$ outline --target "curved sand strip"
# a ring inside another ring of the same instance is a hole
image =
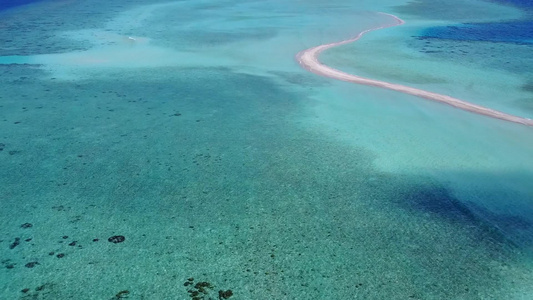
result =
[[[524,125],[533,126],[533,120],[512,115],[474,104],[452,97],[410,87],[362,77],[346,73],[322,64],[318,59],[319,54],[325,50],[356,41],[368,32],[385,28],[404,24],[406,22],[395,16],[390,14],[380,13],[389,16],[393,18],[395,22],[394,24],[380,26],[363,31],[353,38],[341,41],[318,46],[299,52],[296,57],[300,65],[306,69],[316,74],[327,77],[349,82],[379,87],[397,91],[427,99],[437,101],[443,103],[471,112]]]

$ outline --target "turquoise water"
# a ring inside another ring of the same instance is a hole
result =
[[[353,73],[439,92],[526,117],[532,117],[528,68],[516,62],[530,53],[517,43],[452,40],[431,36],[431,47],[464,49],[469,55],[431,51],[421,38],[430,28],[525,19],[523,7],[476,1],[403,4],[396,1],[203,1],[166,2],[110,1],[44,1],[0,11],[0,260],[0,299],[274,299],[530,299],[533,292],[533,129],[476,115],[403,94],[321,78],[301,68],[293,58],[297,52],[319,44],[341,40],[384,21],[377,10],[396,14],[407,24],[371,33],[356,43],[329,50],[320,57],[325,63]],[[475,7],[481,15],[450,13],[449,4],[461,12]],[[478,59],[490,51],[498,58]]]

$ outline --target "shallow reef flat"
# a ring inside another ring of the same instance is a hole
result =
[[[484,77],[491,69],[469,60],[473,88],[455,81],[450,70],[458,70],[461,58],[422,52],[422,29],[458,21],[438,19],[396,1],[363,2],[343,1],[194,1],[158,2],[148,6],[140,1],[41,1],[0,11],[0,40],[11,40],[0,46],[0,299],[525,299],[533,292],[532,227],[533,131],[528,127],[479,116],[404,94],[322,78],[300,67],[294,55],[316,45],[342,40],[380,23],[379,11],[400,14],[406,25],[387,29],[321,55],[321,59],[344,71],[462,97],[489,95],[472,101],[525,114],[525,100],[499,102],[500,91],[490,94]],[[510,18],[519,15],[519,8],[487,4],[484,22],[499,21],[497,11]],[[508,73],[506,87],[519,87],[523,74]],[[388,54],[389,71],[370,67],[370,61],[385,65],[382,54]],[[450,66],[432,77],[424,72],[434,66]],[[481,7],[486,2],[466,1],[461,5]],[[381,45],[373,57],[367,47]],[[513,100],[523,93],[513,90],[508,93]],[[408,66],[416,59],[418,74]],[[450,42],[434,40],[436,47]]]

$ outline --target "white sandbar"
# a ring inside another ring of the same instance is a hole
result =
[[[372,31],[404,24],[406,22],[395,16],[390,14],[380,13],[389,16],[394,19],[395,23],[372,28],[362,31],[356,36],[352,38],[338,42],[316,46],[299,52],[296,57],[300,65],[306,69],[316,74],[327,77],[349,82],[379,87],[397,91],[427,99],[443,103],[471,112],[495,118],[525,125],[529,126],[533,126],[533,120],[512,115],[468,102],[448,96],[398,84],[366,78],[350,74],[327,66],[321,63],[318,59],[319,54],[325,50],[359,40],[365,34]]]

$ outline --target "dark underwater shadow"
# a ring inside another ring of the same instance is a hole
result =
[[[477,227],[489,236],[495,242],[507,244],[533,254],[533,198],[533,187],[524,186],[519,192],[500,183],[517,178],[533,178],[533,174],[526,172],[505,173],[457,172],[447,170],[442,172],[449,178],[470,178],[472,182],[466,183],[467,188],[463,188],[458,194],[453,188],[442,183],[438,183],[431,179],[423,179],[408,175],[401,191],[401,196],[396,199],[394,203],[404,209],[416,213],[428,214],[433,217],[439,218],[446,222],[454,223],[466,227]]]

